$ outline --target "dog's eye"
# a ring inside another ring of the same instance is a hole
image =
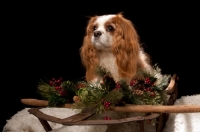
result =
[[[109,25],[107,27],[107,31],[113,31],[114,30],[113,26]]]
[[[97,30],[97,26],[94,26],[93,29],[94,31]]]

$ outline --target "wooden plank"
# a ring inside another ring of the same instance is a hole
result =
[[[200,105],[174,105],[170,106],[164,105],[127,105],[123,106],[120,106],[110,107],[110,110],[114,111],[123,112],[142,112],[149,113],[153,112],[164,113],[193,113],[200,112]]]
[[[139,116],[126,118],[122,119],[104,120],[105,119],[99,120],[84,120],[86,119],[94,114],[93,112],[84,113],[83,115],[77,114],[67,118],[62,119],[58,118],[45,114],[42,112],[37,108],[31,108],[30,110],[29,108],[29,113],[34,115],[41,120],[45,120],[61,124],[66,125],[100,125],[117,124],[131,122],[136,121],[140,121],[152,119],[159,117],[160,114],[159,113],[155,113],[148,116]],[[81,117],[81,119],[78,118]],[[70,120],[71,119],[73,120]]]

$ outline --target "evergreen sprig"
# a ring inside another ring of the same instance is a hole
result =
[[[76,90],[77,90],[76,86],[73,82],[69,81],[62,81],[62,78],[56,80],[55,78],[54,78],[49,81],[46,81],[40,80],[38,87],[38,91],[37,91],[41,96],[43,99],[48,100],[48,106],[51,107],[60,106],[65,104],[66,103],[73,103],[73,96],[77,95],[76,94]]]
[[[163,105],[167,104],[167,94],[165,91],[165,89],[169,83],[170,75],[161,75],[161,69],[156,65],[150,72],[142,71],[138,72],[137,76],[132,79],[129,84],[124,80],[120,80],[119,82],[115,82],[110,72],[103,67],[98,66],[95,72],[97,76],[99,76],[100,80],[94,83],[84,81],[76,82],[68,81],[64,81],[61,79],[53,79],[49,81],[50,82],[41,80],[38,86],[38,93],[45,99],[49,101],[49,106],[58,106],[62,105],[66,103],[73,103],[73,109],[82,109],[80,110],[89,109],[93,109],[97,113],[101,113],[111,106],[122,105],[126,104],[149,105]]]

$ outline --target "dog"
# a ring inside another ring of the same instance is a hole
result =
[[[86,34],[84,37],[83,43],[80,49],[80,54],[82,63],[86,69],[86,73],[85,77],[87,82],[94,82],[100,79],[95,75],[95,70],[96,66],[101,66],[107,69],[111,74],[116,82],[122,79],[124,79],[128,82],[136,75],[138,70],[140,69],[148,71],[152,69],[151,61],[149,55],[145,53],[143,48],[139,41],[139,36],[132,22],[124,17],[121,12],[117,14],[113,14],[97,16],[90,17],[86,30]]]
[[[139,39],[139,36],[132,22],[124,17],[122,13],[112,14],[97,16],[90,17],[86,29],[86,33],[83,40],[83,43],[80,49],[80,54],[82,63],[86,70],[85,78],[87,82],[97,83],[103,80],[95,74],[95,70],[97,66],[103,67],[110,72],[115,82],[117,82],[123,79],[129,84],[130,80],[135,77],[136,77],[139,70],[147,71],[147,72],[152,70],[151,60],[149,55],[145,52]],[[132,122],[132,123],[121,124],[108,126],[106,132],[119,131],[139,131],[136,123]],[[119,119],[133,116],[137,115],[141,115],[141,113],[132,113],[106,112],[113,117],[111,118]],[[101,115],[97,115],[94,119],[102,118]]]

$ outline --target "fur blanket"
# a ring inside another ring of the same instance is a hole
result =
[[[27,110],[31,108],[25,108],[17,113],[9,119],[3,129],[3,132],[45,132],[44,128],[42,126],[37,118],[31,114]],[[164,132],[200,132],[200,113],[173,113],[169,115],[169,118],[167,122],[163,131]],[[112,131],[119,132],[123,131],[130,132],[138,132],[139,126],[135,122],[131,123],[127,123],[115,125],[108,126],[104,125],[98,125],[76,126],[64,126],[60,124],[49,122],[49,123],[53,130],[50,132],[75,132],[79,131],[80,132],[105,132]],[[72,115],[76,114],[76,111],[70,109],[64,108],[44,108],[40,110],[46,114],[54,116],[60,118],[65,118]],[[192,104],[196,104],[200,105],[200,93],[199,95],[187,96],[183,96],[179,99],[177,99],[174,105]],[[150,124],[145,124],[145,132],[155,132],[155,127]]]
[[[163,132],[200,132],[200,113],[171,113],[167,121],[164,129]],[[177,99],[174,105],[181,105],[186,104],[195,105],[200,105],[200,94],[196,95],[190,96],[183,96],[179,99]]]

